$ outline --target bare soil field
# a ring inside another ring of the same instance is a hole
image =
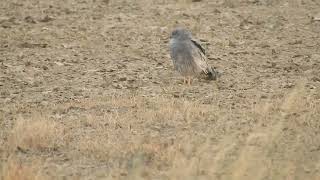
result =
[[[248,180],[320,180],[320,2],[316,0],[134,0],[0,0],[0,179],[8,180],[95,179],[153,179]],[[195,80],[191,86],[183,84],[183,78],[173,70],[168,44],[171,31],[178,26],[183,26],[191,30],[207,51],[209,63],[223,73],[217,81]]]

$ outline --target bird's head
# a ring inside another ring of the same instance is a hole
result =
[[[179,27],[180,28],[176,28],[171,34],[171,38],[170,36],[171,39],[180,40],[190,40],[192,37],[191,33],[187,30],[183,28]]]

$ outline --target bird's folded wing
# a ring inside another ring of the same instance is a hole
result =
[[[200,45],[201,44],[196,41],[198,40],[192,39],[191,40],[194,46],[195,45],[200,51],[201,49],[201,51],[205,56],[206,52],[205,54],[205,49]]]
[[[194,47],[192,53],[193,58],[195,63],[199,68],[200,69],[206,74],[209,73],[210,69],[211,69],[208,64],[207,61],[207,59],[204,53],[204,49],[200,46],[200,44],[196,43],[198,44],[194,44]]]

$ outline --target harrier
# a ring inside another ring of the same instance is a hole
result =
[[[184,77],[184,83],[191,84],[191,77],[204,77],[210,80],[214,80],[218,77],[218,72],[210,66],[208,65],[207,60],[204,49],[198,42],[194,40],[190,32],[183,28],[176,28],[172,33],[170,39],[170,55],[173,62],[174,68],[177,71]]]

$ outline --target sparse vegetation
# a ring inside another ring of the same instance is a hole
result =
[[[40,171],[42,168],[40,164],[39,160],[35,160],[27,164],[27,163],[22,162],[16,158],[10,156],[6,163],[4,163],[4,165],[2,169],[0,178],[4,180],[40,180],[45,179],[49,180],[51,178],[42,175]]]
[[[22,151],[26,150],[39,151],[54,151],[57,147],[63,143],[63,127],[52,120],[47,119],[40,116],[36,116],[28,119],[18,118],[15,123],[11,133],[10,133],[8,142],[11,150],[19,149]]]

